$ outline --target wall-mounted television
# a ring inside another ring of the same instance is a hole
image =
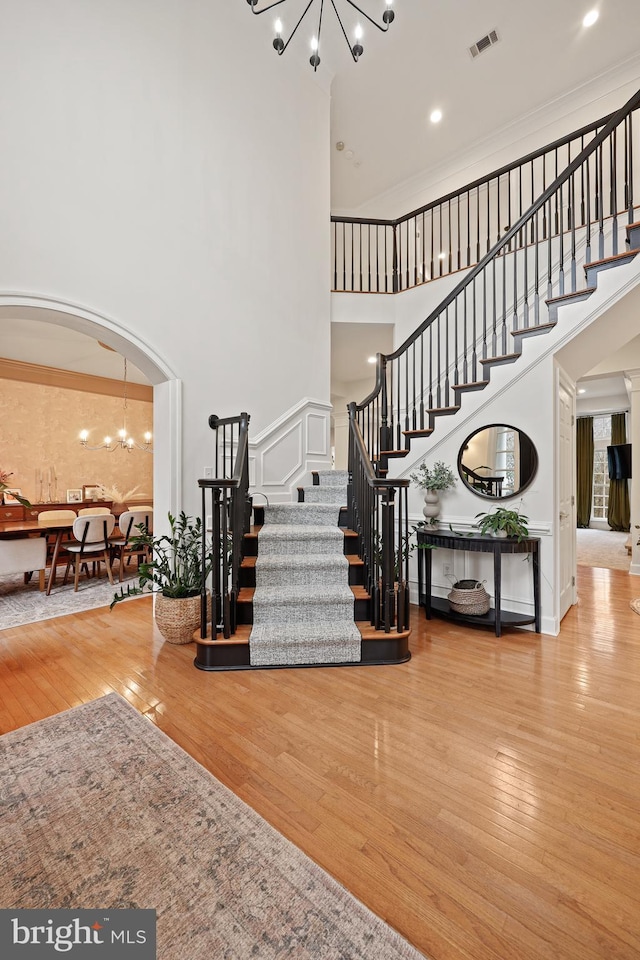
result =
[[[630,479],[632,475],[631,464],[631,443],[621,444],[607,446],[608,470],[610,480],[619,480]]]

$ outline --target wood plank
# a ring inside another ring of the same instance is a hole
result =
[[[0,632],[0,729],[7,731],[115,689],[432,960],[638,960],[640,945],[640,618],[627,606],[640,587],[626,572],[578,568],[579,603],[566,615],[558,638],[514,630],[497,639],[490,632],[424,618],[424,612],[412,607],[411,662],[393,666],[206,673],[193,668],[195,645],[166,644],[153,624],[151,598]]]

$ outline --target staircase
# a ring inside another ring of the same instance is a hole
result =
[[[630,263],[640,251],[640,224],[634,216],[633,180],[640,149],[633,150],[632,114],[640,108],[640,91],[620,110],[609,118],[575,157],[399,348],[388,356],[378,355],[375,390],[360,404],[350,403],[349,474],[317,473],[312,486],[298,489],[298,502],[254,509],[254,526],[249,527],[247,414],[225,420],[209,418],[216,435],[217,480],[201,481],[203,517],[211,516],[214,552],[214,627],[207,626],[204,584],[195,666],[205,670],[401,662],[408,659],[409,593],[407,479],[389,479],[390,463],[409,454],[412,441],[430,437],[441,418],[458,414],[464,394],[486,389],[493,369],[518,362],[528,339],[552,333],[559,324],[559,308],[590,299],[603,273]],[[227,470],[235,454],[233,473]]]
[[[205,637],[195,636],[198,647],[194,664],[202,670],[215,670],[327,665],[340,666],[405,662],[411,657],[408,649],[409,629],[388,633],[375,629],[371,622],[372,597],[363,584],[364,564],[358,555],[359,535],[346,526],[348,471],[319,471],[312,473],[313,485],[298,488],[298,502],[253,507],[254,525],[244,534],[237,603],[237,624],[233,637],[212,638],[210,628]]]

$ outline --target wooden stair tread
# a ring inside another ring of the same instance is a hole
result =
[[[455,406],[428,408],[427,413],[430,414],[451,414],[455,413],[460,410],[460,405],[453,405]]]
[[[488,358],[481,358],[479,363],[484,364],[499,363],[518,359],[522,355],[519,353],[511,353]]]
[[[627,231],[631,231],[633,229],[640,227],[640,221],[636,221],[636,222],[627,225],[626,228]]]
[[[242,559],[241,566],[242,568],[249,569],[255,568],[257,559],[257,556],[246,556]],[[354,554],[345,554],[346,558],[350,566],[360,566],[364,565],[364,561],[361,558]]]
[[[433,433],[433,428],[421,428],[423,429],[406,430],[402,432],[404,436],[411,437],[415,437],[428,436]]]
[[[387,633],[383,630],[376,630],[374,626],[368,621],[356,621],[355,624],[361,635],[362,640],[366,642],[371,640],[384,639],[390,637],[407,638],[411,635],[411,630],[398,631],[392,628],[391,632]]]
[[[454,384],[452,388],[454,390],[470,390],[479,389],[483,388],[488,385],[489,381],[487,380],[478,381],[458,384]]]
[[[614,264],[620,261],[633,259],[640,251],[637,249],[631,249],[624,252],[584,264],[584,268],[585,272],[591,268],[607,264]]]
[[[545,331],[553,329],[557,325],[557,321],[551,321],[546,323],[533,325],[529,327],[510,331],[512,336],[521,336]]]
[[[391,456],[395,457],[406,456],[410,451],[410,449],[399,449],[395,450],[381,450],[378,456]]]
[[[582,290],[579,290],[563,294],[557,297],[545,300],[546,305],[549,306],[553,304],[561,304],[573,298],[583,298],[592,294],[596,289],[596,287],[589,287]]]
[[[350,585],[350,589],[354,595],[354,599],[360,599],[369,600],[371,596],[364,586],[360,585]]]

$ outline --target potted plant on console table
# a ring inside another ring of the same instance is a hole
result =
[[[427,466],[426,462],[421,463],[417,471],[409,475],[410,480],[424,491],[424,501],[423,514],[430,526],[437,527],[441,508],[439,494],[453,487],[457,481],[453,472],[443,461],[436,461],[431,469]]]
[[[180,644],[191,642],[194,632],[200,624],[200,607],[202,583],[210,574],[212,567],[212,558],[210,553],[205,556],[204,569],[202,561],[202,520],[198,517],[190,518],[183,511],[177,519],[169,513],[170,534],[155,538],[140,526],[140,533],[129,541],[133,549],[143,549],[151,559],[139,563],[138,585],[124,587],[115,595],[110,608],[123,599],[148,593],[156,594],[154,613],[156,623],[163,636],[171,643]]]
[[[527,527],[528,517],[515,510],[500,507],[488,513],[480,513],[476,515],[476,524],[482,535],[492,535],[498,537],[516,537],[520,541],[530,535]]]

